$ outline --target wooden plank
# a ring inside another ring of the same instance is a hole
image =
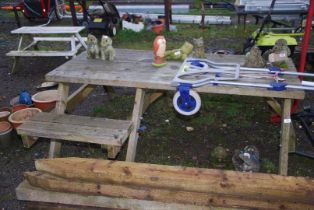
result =
[[[94,89],[94,86],[86,84],[84,84],[73,93],[69,96],[67,104],[67,109],[66,107],[67,112],[70,112],[74,110],[76,106],[80,104]]]
[[[27,201],[52,202],[64,204],[75,205],[89,206],[98,207],[102,207],[118,209],[146,210],[149,209],[157,209],[186,210],[186,209],[193,210],[210,210],[213,208],[211,206],[207,207],[203,207],[191,205],[178,204],[172,203],[165,203],[154,201],[140,200],[136,199],[116,198],[104,196],[89,196],[77,194],[65,193],[49,191],[46,191],[42,189],[31,186],[27,181],[23,181],[16,189],[16,193],[17,199]],[[221,207],[219,210],[223,210]]]
[[[154,92],[156,93],[151,93],[147,94],[147,97],[146,95],[143,107],[143,112],[142,114],[147,110],[149,106],[153,103],[165,93],[162,92]]]
[[[140,126],[140,119],[142,115],[144,106],[145,92],[143,89],[136,89],[136,92],[134,106],[132,114],[132,123],[133,127],[129,137],[128,146],[127,150],[126,161],[132,161],[132,163],[135,159],[136,151],[137,147],[138,135],[138,130]]]
[[[281,130],[280,149],[279,168],[279,174],[282,175],[287,175],[288,173],[288,160],[289,144],[291,125],[292,121],[291,120],[291,99],[285,99],[284,102],[283,106],[282,119]]]
[[[37,137],[33,137],[25,135],[21,135],[22,140],[23,144],[24,147],[26,148],[30,148],[38,139]]]
[[[111,159],[115,159],[116,157],[120,151],[121,150],[121,146],[117,146],[105,145],[101,145],[101,149],[102,148],[107,150],[108,158]]]
[[[234,171],[181,167],[139,163],[77,158],[60,158],[52,160],[36,160],[35,165],[37,170],[55,175],[64,178],[72,180],[79,180],[97,183],[108,183],[120,185],[132,185],[156,188],[170,189],[194,192],[209,193],[215,193],[242,196],[256,195],[260,197],[270,197],[274,196],[278,199],[286,199],[292,201],[301,200],[305,202],[314,202],[312,198],[314,195],[314,179],[299,177],[288,177],[271,174],[251,173],[245,173]]]
[[[107,144],[112,145],[121,146],[122,144],[127,138],[129,134],[128,130],[114,129],[107,128],[78,125],[65,124],[45,122],[36,122],[30,121],[25,123],[17,130],[18,134],[22,135],[26,135],[38,137],[57,139],[70,141],[74,141],[90,143],[101,144]]]
[[[159,90],[175,90],[176,88],[171,85],[171,82],[179,68],[180,68],[181,62],[170,61],[166,66],[157,69],[152,66],[152,51],[116,49],[116,58],[113,62],[108,62],[100,60],[87,60],[85,52],[79,55],[75,58],[60,66],[46,75],[46,80],[50,81],[100,85],[111,86],[117,86]],[[214,86],[208,85],[196,89],[196,91],[203,93],[213,93],[224,94],[243,95],[280,98],[303,99],[304,97],[304,91],[296,90],[274,91],[268,90],[264,88],[237,87],[233,86],[222,86],[224,85]],[[236,56],[208,55],[207,58],[217,62],[235,62],[243,65],[244,56]],[[270,83],[272,79],[263,79],[241,78],[237,82],[246,82],[266,84]],[[284,76],[288,84],[301,84],[298,79]],[[289,70],[296,71],[291,61],[289,63]]]
[[[118,130],[129,130],[132,124],[132,122],[131,121],[123,120],[119,120],[104,118],[100,118],[85,116],[71,115],[67,114],[61,115],[57,115],[54,113],[48,113],[42,112],[32,118],[31,121],[41,123],[41,122],[45,123],[49,122],[51,123],[62,124],[67,125],[68,124],[80,126],[85,126],[101,128],[107,129]]]
[[[40,56],[44,57],[57,56],[63,57],[64,56],[72,56],[76,55],[77,51],[75,50],[73,51],[11,51],[5,55],[8,56],[16,56],[25,57]]]
[[[30,27],[29,26],[25,26],[11,31],[12,34],[74,34],[80,32],[86,28],[84,27],[64,27],[66,26],[58,27],[47,27],[37,26],[39,27],[34,26]]]
[[[113,210],[110,208],[104,208],[87,206],[69,205],[53,203],[52,202],[48,203],[40,202],[26,202],[26,209],[29,210]]]
[[[38,42],[39,41],[57,42],[70,42],[72,39],[72,37],[33,37],[33,40]],[[87,37],[83,37],[81,38],[85,41],[87,41]],[[76,42],[80,42],[79,41],[76,37],[75,40]]]
[[[304,209],[310,206],[309,204],[302,204],[301,202],[295,203],[294,201],[284,200],[280,200],[276,197],[269,197],[265,198],[258,196],[253,199],[254,195],[242,196],[233,196],[221,194],[192,192],[169,189],[154,188],[133,186],[131,185],[116,185],[108,183],[104,184],[84,182],[80,182],[61,178],[40,172],[37,171],[33,172],[28,172],[24,173],[26,180],[33,186],[42,188],[46,190],[71,193],[77,193],[89,195],[102,195],[107,196],[143,200],[149,200],[167,203],[174,203],[187,204],[199,206],[207,206],[209,205],[214,206],[231,207],[236,206],[244,208],[277,209],[281,206],[285,206],[285,209]]]
[[[66,108],[67,100],[69,93],[69,85],[64,83],[59,83],[58,90],[58,101],[56,102],[56,106],[54,110],[55,113],[58,114],[64,114]],[[61,143],[54,139],[51,139],[49,151],[49,158],[53,158],[60,155],[61,149]]]

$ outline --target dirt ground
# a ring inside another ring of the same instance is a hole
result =
[[[213,95],[202,95],[203,107],[200,113],[194,117],[186,118],[178,115],[173,109],[171,104],[172,92],[168,95],[159,100],[144,113],[138,147],[136,161],[172,165],[180,165],[209,168],[215,168],[219,167],[212,161],[210,154],[218,144],[227,150],[228,156],[223,165],[219,168],[234,170],[231,160],[232,155],[235,149],[241,149],[247,145],[254,145],[259,149],[261,156],[261,172],[276,173],[278,168],[280,125],[270,124],[270,110],[263,98]],[[22,58],[15,74],[10,74],[12,59],[4,55],[9,51],[16,48],[18,40],[16,36],[10,35],[10,31],[16,28],[12,18],[0,15],[1,20],[0,29],[0,107],[9,106],[9,101],[23,90],[27,90],[32,94],[36,92],[36,86],[44,82],[44,75],[56,67],[67,61],[63,58]],[[34,160],[47,157],[49,142],[45,139],[41,139],[30,149],[23,148],[20,137],[15,136],[9,148],[0,148],[0,209],[25,209],[25,203],[16,200],[14,190],[23,179],[23,171],[34,171]],[[110,101],[102,87],[97,87],[84,103],[79,106],[75,113],[81,115],[103,116],[115,118],[125,118],[132,110],[134,90],[130,89],[116,88],[116,97]],[[76,143],[64,143],[62,149],[62,157],[77,156],[81,157],[106,158],[105,153],[95,145]],[[289,155],[289,175],[314,177],[313,160],[294,155]],[[304,148],[312,148],[309,144],[303,141],[304,137],[297,125],[298,144],[302,144]],[[117,160],[124,160],[126,152],[125,146],[119,155]],[[313,95],[307,94],[307,102],[313,103]],[[190,132],[186,131],[187,126],[195,129]]]

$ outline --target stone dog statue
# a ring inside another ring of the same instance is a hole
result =
[[[98,41],[96,37],[94,35],[90,34],[89,34],[86,41],[87,45],[87,58],[90,59],[95,59],[110,60],[110,61],[114,60],[115,56],[115,51],[113,47],[112,46],[112,40],[110,37],[103,35],[99,44]]]
[[[98,41],[96,37],[94,35],[90,34],[89,34],[87,38],[87,42],[86,40],[87,46],[87,58],[90,59],[99,59],[99,52]]]
[[[108,60],[110,61],[114,60],[115,56],[115,51],[113,47],[112,46],[112,39],[110,37],[103,35],[101,39],[100,46],[100,55],[102,60]]]

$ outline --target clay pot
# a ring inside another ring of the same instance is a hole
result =
[[[12,109],[12,113],[16,112],[23,109],[30,108],[30,105],[21,104],[17,104],[13,106]]]
[[[11,109],[7,107],[4,107],[0,109],[0,122],[3,121],[7,121],[9,116],[11,113]]]
[[[37,108],[27,108],[25,109],[20,110],[16,112],[15,112],[9,116],[9,122],[14,126],[12,127],[16,128],[22,124],[26,121],[30,119],[35,115],[40,112],[41,112],[41,110]]]
[[[10,123],[5,121],[1,122],[0,123],[0,148],[5,148],[9,146],[11,140],[12,134],[11,136],[12,132],[12,127]]]
[[[45,112],[48,112],[55,108],[56,102],[58,98],[58,91],[56,90],[46,90],[48,91],[43,91],[39,92],[32,96],[32,100],[34,104],[35,107],[40,109]]]

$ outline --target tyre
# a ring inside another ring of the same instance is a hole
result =
[[[174,97],[173,98],[173,105],[176,111],[181,114],[187,116],[189,116],[197,113],[199,110],[201,106],[201,101],[200,97],[198,93],[192,90],[189,91],[190,102],[189,104],[185,104],[183,100],[179,91],[175,93]]]
[[[116,25],[112,24],[114,23],[109,23],[108,30],[108,34],[110,37],[114,37],[117,33],[117,29]]]

